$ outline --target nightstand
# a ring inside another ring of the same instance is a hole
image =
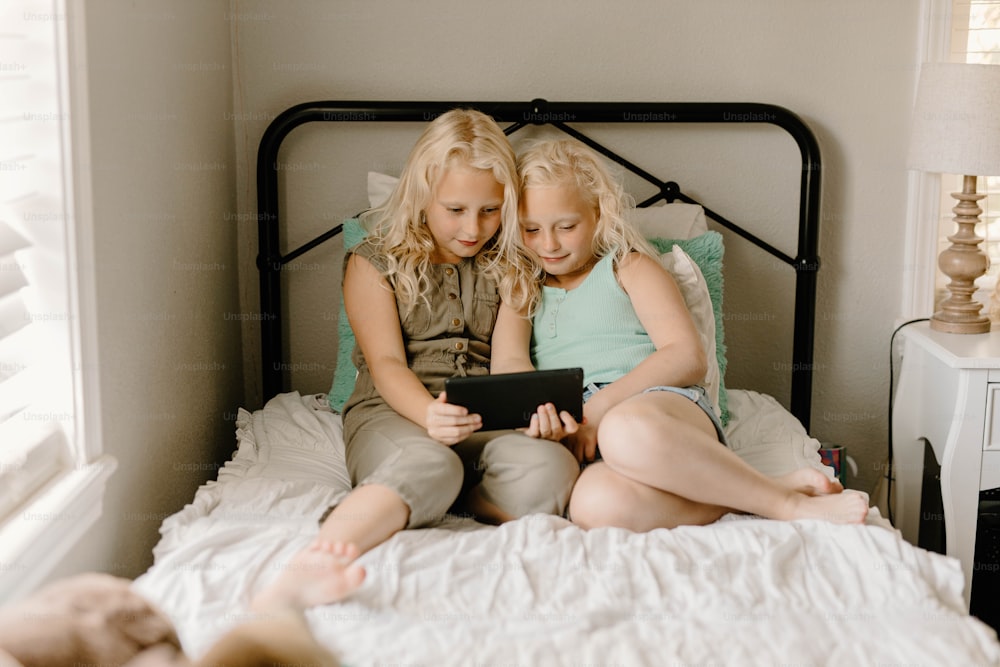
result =
[[[980,490],[1000,487],[1000,330],[984,334],[949,334],[931,330],[927,321],[906,326],[898,334],[902,341],[902,360],[892,416],[895,481],[894,520],[906,540],[917,545],[920,525],[924,454],[924,437],[928,440],[941,466],[941,490],[946,538],[946,554],[960,559],[966,582],[965,601],[970,603]]]

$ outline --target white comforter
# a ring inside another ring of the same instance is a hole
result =
[[[994,631],[963,611],[963,577],[956,560],[912,547],[875,515],[866,526],[838,526],[812,521],[784,523],[730,515],[714,525],[637,534],[611,529],[584,531],[558,517],[535,515],[495,528],[456,518],[432,529],[405,531],[360,558],[370,576],[350,601],[311,610],[307,616],[316,635],[348,665],[876,665],[1000,665],[1000,648]],[[135,585],[173,617],[188,653],[199,655],[225,630],[241,620],[249,598],[317,534],[317,517],[344,493],[338,418],[297,395],[281,395],[257,414],[241,413],[240,450],[215,481],[201,488],[190,506],[165,521],[154,565]],[[739,393],[733,415],[762,412],[774,400],[749,393]],[[755,434],[743,455],[766,462],[768,454],[752,451],[767,439],[739,416],[729,428]],[[794,442],[792,459],[810,460],[815,447],[806,440]]]

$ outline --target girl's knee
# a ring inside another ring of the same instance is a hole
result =
[[[410,517],[407,528],[415,528],[434,523],[444,517],[461,492],[464,478],[464,467],[459,456],[448,447],[435,443],[406,452],[408,457],[417,456],[419,461],[410,469],[401,462],[391,478],[394,482],[390,486],[398,485],[400,494],[410,509]]]
[[[619,471],[633,470],[645,467],[652,457],[666,459],[683,454],[683,449],[691,443],[692,427],[683,412],[681,416],[662,408],[652,401],[636,398],[616,406],[605,415],[598,428],[598,438],[603,459]]]
[[[664,456],[669,445],[671,428],[668,420],[658,418],[655,423],[651,421],[649,415],[630,410],[609,413],[602,419],[598,429],[598,439],[601,454],[604,461],[620,470],[646,466],[651,456]]]
[[[481,488],[486,498],[512,516],[522,516],[534,513],[544,513],[562,515],[565,511],[575,482],[579,474],[579,465],[574,456],[562,444],[520,436],[521,441],[491,442],[484,451],[484,467]]]
[[[559,478],[570,478],[571,484],[579,473],[579,465],[570,451],[560,443],[542,439],[533,438],[519,434],[514,434],[500,437],[487,444],[483,451],[482,462],[485,470],[500,468],[515,470],[519,476],[547,476]]]
[[[430,488],[448,489],[447,495],[452,495],[452,503],[457,498],[462,488],[465,473],[463,461],[451,448],[434,442],[424,453],[426,464],[425,470],[430,471],[426,476],[426,485]]]
[[[563,487],[571,488],[578,478],[580,471],[580,464],[568,448],[560,443],[549,441],[539,441],[540,447],[536,447],[537,463],[530,471],[543,476],[553,484]]]
[[[594,468],[590,475],[590,468],[580,476],[573,491],[569,504],[569,518],[576,524],[585,529],[604,527],[628,527],[629,490],[613,483],[606,471]]]

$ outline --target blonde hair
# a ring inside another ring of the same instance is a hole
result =
[[[520,155],[517,162],[521,191],[534,187],[575,186],[586,204],[593,207],[597,220],[592,249],[595,256],[601,258],[610,254],[616,266],[631,252],[637,251],[656,258],[656,252],[641,234],[625,217],[626,211],[634,205],[632,197],[625,192],[621,183],[612,173],[605,161],[594,151],[578,141],[566,139],[540,141],[533,144]],[[544,269],[533,260],[534,270],[522,275],[525,283],[519,290],[524,293],[529,312],[533,310],[539,300],[544,273]],[[519,248],[524,252],[523,241],[519,234],[517,240]]]
[[[379,244],[387,262],[386,278],[406,308],[414,307],[419,299],[427,300],[431,256],[437,244],[424,221],[426,207],[430,204],[434,189],[446,169],[456,164],[489,171],[504,188],[500,229],[496,238],[488,242],[475,258],[480,268],[500,282],[501,296],[518,287],[512,278],[501,281],[499,266],[507,263],[504,250],[512,247],[512,237],[519,234],[517,220],[519,185],[513,148],[500,127],[490,116],[472,109],[452,109],[433,120],[417,140],[402,171],[399,183],[385,203],[367,212],[363,216],[373,241]]]

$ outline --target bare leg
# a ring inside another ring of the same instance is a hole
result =
[[[339,543],[356,545],[359,554],[364,553],[383,542],[400,530],[406,527],[409,517],[409,507],[395,491],[378,484],[365,484],[354,489],[330,514],[322,524],[318,540],[335,544]]]
[[[301,610],[339,600],[347,596],[361,585],[365,577],[365,570],[353,562],[359,555],[358,548],[352,544],[324,542],[317,540],[304,550],[300,551],[283,567],[278,577],[256,596],[251,604],[251,611],[262,613],[287,610]]]
[[[788,474],[773,478],[777,482],[787,488],[795,490],[807,495],[825,495],[839,493],[844,490],[839,481],[835,479],[831,480],[818,470],[814,468],[801,468]]]
[[[306,608],[344,597],[360,585],[364,578],[364,570],[352,562],[358,555],[357,546],[316,541],[293,557],[275,580],[255,597],[251,605],[255,618],[241,624],[226,634],[196,663],[196,667],[207,667],[221,665],[257,666],[281,664],[314,665],[318,667],[333,667],[340,663],[314,639],[303,613]]]
[[[586,529],[611,526],[624,528],[637,532],[644,532],[658,528],[672,528],[682,525],[704,525],[716,521],[724,514],[735,510],[721,506],[696,502],[641,483],[619,474],[601,461],[587,467],[581,474],[574,488],[570,503],[570,518],[578,525]],[[838,482],[829,480],[822,472],[812,468],[804,468],[774,479],[781,486],[809,495],[822,495],[843,491]]]
[[[616,472],[603,462],[597,462],[587,467],[581,474],[572,493],[569,509],[569,516],[574,523],[586,529],[610,526],[624,528],[637,532],[644,532],[659,528],[672,528],[682,525],[704,525],[715,521],[727,512],[727,508],[695,502],[679,496],[630,479]]]
[[[698,406],[682,396],[666,392],[655,392],[636,396],[618,405],[602,419],[598,437],[605,462],[612,470],[625,477],[697,503],[730,508],[773,519],[820,519],[841,523],[861,523],[867,514],[867,502],[861,494],[839,493],[815,479],[806,481],[805,487],[813,487],[812,491],[800,491],[802,473],[797,472],[783,481],[772,479],[755,470],[717,440],[712,423]]]
[[[307,548],[297,553],[284,567],[275,580],[256,596],[251,605],[252,610],[261,612],[277,608],[301,609],[331,603],[347,597],[364,581],[365,570],[354,563],[358,556],[381,543],[406,526],[409,516],[409,508],[399,495],[387,487],[375,484],[356,487],[330,514],[322,524],[317,540]]]
[[[305,609],[343,599],[359,587],[365,578],[365,570],[354,562],[361,553],[381,543],[406,526],[410,509],[395,492],[386,487],[372,484],[356,488],[331,513],[323,523],[318,539],[292,557],[276,578],[252,600],[251,609],[258,617],[235,628],[220,639],[195,666],[202,667],[226,664],[239,666],[285,664],[315,665],[319,667],[332,667],[339,664],[335,657],[316,642],[303,615]]]

